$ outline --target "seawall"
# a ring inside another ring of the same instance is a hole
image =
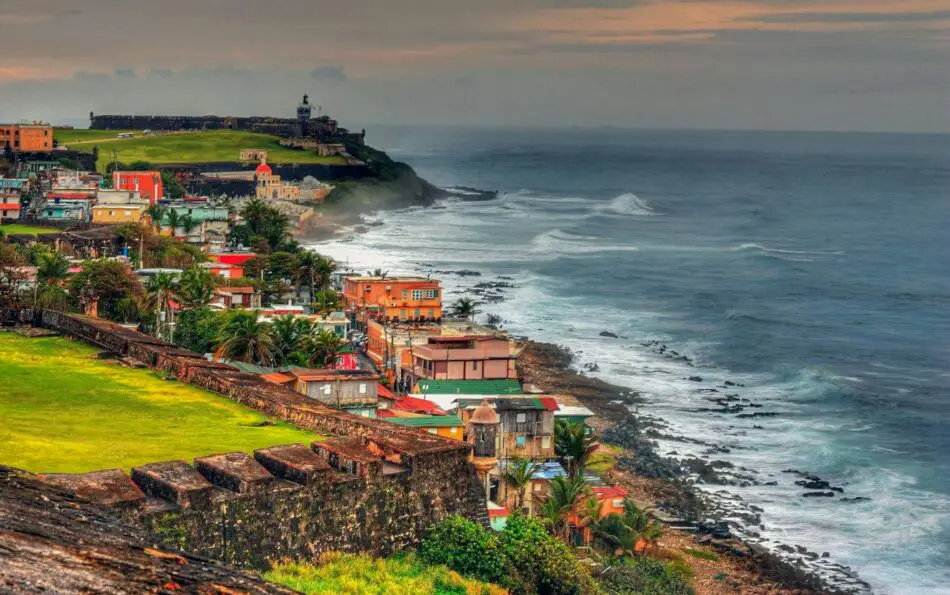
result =
[[[223,364],[208,361],[197,354],[103,320],[47,310],[0,310],[0,324],[27,324],[47,328],[176,376],[179,380],[221,394],[237,402],[330,438],[307,445],[285,445],[256,451],[253,456],[236,452],[201,457],[192,462],[166,461],[135,468],[130,475],[116,469],[84,474],[55,474],[42,476],[45,480],[95,502],[113,507],[125,520],[141,526],[159,544],[214,558],[239,567],[262,569],[281,558],[305,559],[324,551],[337,550],[386,555],[418,542],[432,524],[453,513],[487,524],[488,516],[482,488],[470,460],[469,445],[382,421],[351,415]]]

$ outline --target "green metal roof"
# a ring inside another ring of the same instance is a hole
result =
[[[456,415],[447,415],[443,416],[398,417],[384,418],[386,421],[403,426],[416,427],[460,427],[463,425],[460,418]]]
[[[419,380],[413,392],[419,394],[499,395],[516,394],[523,394],[521,385],[515,380]]]

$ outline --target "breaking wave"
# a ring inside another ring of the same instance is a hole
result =
[[[598,214],[610,214],[626,216],[657,216],[661,214],[657,210],[645,200],[632,193],[625,193],[615,197],[608,203],[597,208]]]

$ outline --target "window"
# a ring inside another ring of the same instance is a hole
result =
[[[364,383],[360,383],[359,386],[359,394],[364,395],[367,393],[367,385]]]
[[[543,436],[541,440],[541,444],[542,448],[546,449],[550,447],[550,437],[548,436]]]
[[[533,492],[537,492],[536,493],[541,491],[542,487],[541,483],[537,482],[532,482],[533,486],[532,487]]]
[[[113,216],[114,214],[115,213],[111,210],[109,210],[108,213],[109,216]]]
[[[408,290],[405,290],[405,289],[401,291],[401,296],[403,300],[408,299]]]
[[[414,312],[414,316],[418,318],[419,317],[421,316],[421,310],[419,309],[415,309]]]
[[[437,290],[429,289],[430,290],[425,290],[425,297],[428,299],[432,299],[437,297],[438,292]]]
[[[624,507],[623,503],[623,499],[613,499],[612,502],[612,507],[621,509]]]
[[[434,428],[429,428],[428,431],[431,434],[437,434],[437,430]]]
[[[434,311],[435,310],[430,308],[428,311],[428,317],[430,318],[434,318],[435,316]]]
[[[400,317],[402,318],[406,318],[407,314],[407,310],[405,309],[401,309],[401,312]]]
[[[452,434],[456,434],[458,429],[457,427],[451,427],[450,429],[450,433]]]
[[[411,299],[415,301],[418,301],[423,299],[423,290],[419,289],[416,289],[411,291]]]
[[[472,361],[472,370],[478,371],[478,361]]]
[[[526,414],[524,413],[518,413],[516,416],[516,422],[518,423],[522,423],[526,422]]]
[[[523,436],[517,436],[516,439],[516,446],[520,448],[524,448],[526,444],[526,438]]]

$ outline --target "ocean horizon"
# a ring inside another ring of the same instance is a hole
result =
[[[376,214],[382,225],[313,244],[315,249],[358,271],[379,268],[395,273],[430,274],[443,280],[447,302],[475,290],[482,316],[499,315],[511,333],[568,346],[590,373],[639,393],[638,414],[658,420],[660,454],[727,463],[720,482],[696,484],[719,503],[740,534],[794,560],[798,545],[820,555],[807,565],[826,577],[854,573],[880,593],[941,593],[950,582],[950,279],[950,141],[948,134],[572,129],[556,130],[374,127],[370,141],[439,187],[498,190],[498,198],[486,201],[446,200],[429,209],[413,208]],[[816,476],[834,490],[807,488]]]

